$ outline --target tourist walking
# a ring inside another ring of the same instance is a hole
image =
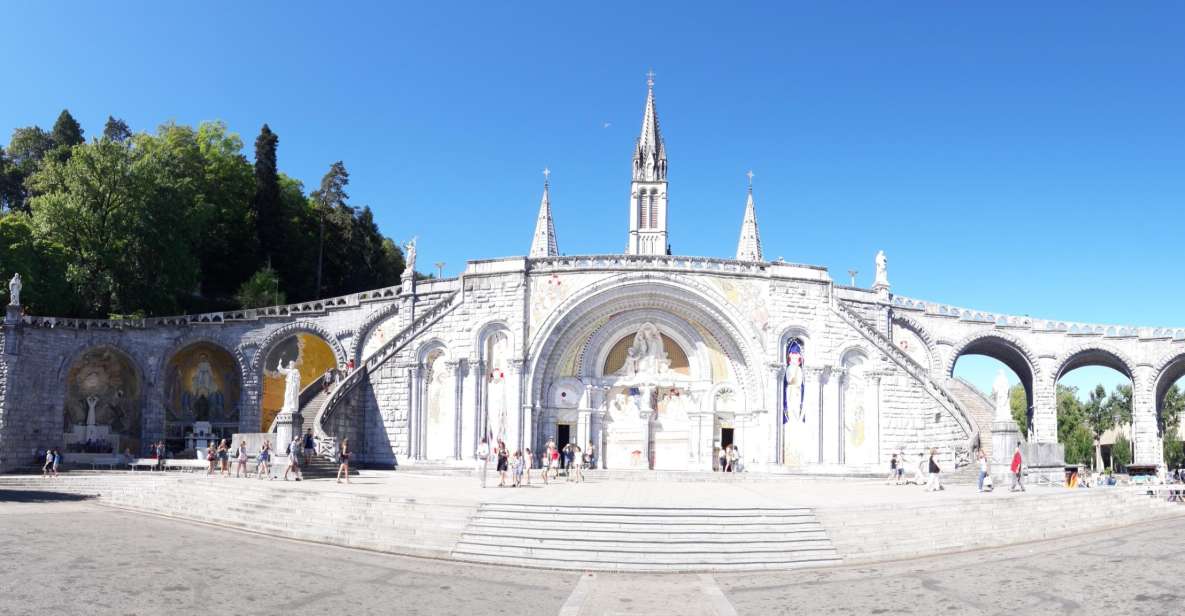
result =
[[[932,448],[930,452],[929,463],[929,476],[928,491],[939,491],[944,489],[941,484],[941,470],[936,458],[937,454],[937,448]]]
[[[530,474],[534,461],[533,451],[529,448],[526,448],[524,454],[524,461],[523,470],[525,478],[525,485],[529,486],[531,485]]]
[[[523,460],[522,451],[516,450],[513,455],[511,460],[512,476],[512,487],[518,488],[522,480],[523,467]]]
[[[43,476],[48,476],[53,465],[54,457],[53,449],[47,448],[46,451],[44,464],[42,469],[43,473]]]
[[[310,464],[316,450],[316,444],[313,430],[309,428],[303,438],[304,465],[306,466]]]
[[[333,380],[332,370],[330,370],[325,372],[322,378],[322,390],[324,394],[330,391]]]
[[[208,441],[207,448],[206,457],[208,464],[207,476],[212,476],[216,469],[217,455],[216,446],[209,442]]]
[[[555,443],[549,443],[550,451],[550,456],[549,465],[552,475],[552,479],[558,479],[559,473],[560,451]]]
[[[344,474],[346,484],[350,484],[349,475],[349,464],[350,454],[349,439],[345,437],[342,441],[339,451],[339,467],[337,475],[337,482],[340,483]]]
[[[499,487],[505,487],[507,478],[509,459],[508,461],[509,454],[503,441],[499,439],[497,444],[496,457],[496,468],[500,478]]]
[[[578,482],[584,482],[583,469],[584,462],[580,447],[574,443],[572,445],[572,454],[573,460],[572,467],[569,473],[569,481]]]
[[[895,480],[897,476],[897,472],[899,464],[899,461],[896,453],[891,455],[890,464],[890,471],[886,481],[886,485]]]
[[[549,439],[546,445],[544,451],[541,456],[540,462],[542,478],[545,485],[549,485],[549,479],[552,453],[553,449],[553,445]]]
[[[1010,470],[1012,477],[1012,482],[1010,487],[1010,491],[1025,491],[1022,478],[1023,468],[1023,457],[1021,451],[1020,443],[1017,443],[1011,463]]]
[[[906,462],[904,451],[903,450],[898,452],[899,460],[896,471],[896,480],[898,485],[905,483],[904,474]]]
[[[155,450],[154,450],[157,460],[157,464],[160,470],[164,470],[166,458],[166,450],[164,441],[158,441],[155,446]]]
[[[592,441],[589,441],[587,450],[588,466],[589,469],[596,469],[597,459],[596,457],[597,453],[595,446]]]
[[[290,472],[294,473],[296,481],[302,481],[302,475],[300,461],[300,457],[301,439],[299,435],[295,435],[289,445],[287,451],[288,459],[288,463],[283,476],[283,480],[287,481]]]
[[[978,491],[983,493],[985,477],[987,477],[989,472],[989,466],[988,461],[983,449],[979,449],[977,453],[978,471]]]
[[[728,457],[729,472],[737,473],[738,470],[740,459],[739,447],[734,444],[729,446]]]
[[[220,467],[220,476],[230,477],[229,462],[229,451],[228,444],[226,439],[222,439],[219,444],[217,451],[217,454]]]
[[[59,476],[59,468],[62,462],[62,454],[60,450],[56,448],[53,449],[52,472],[52,476],[56,478]]]
[[[476,457],[478,461],[478,467],[480,475],[481,488],[485,488],[487,483],[487,477],[488,465],[490,454],[490,450],[487,438],[483,437],[478,446],[476,452]]]
[[[271,448],[269,440],[265,440],[261,448],[257,461],[257,478],[262,480],[265,476],[271,479],[270,468],[270,462]]]
[[[243,478],[249,478],[249,472],[247,468],[248,454],[247,455],[246,441],[242,440],[235,453],[236,465],[235,477],[240,478],[240,473]]]

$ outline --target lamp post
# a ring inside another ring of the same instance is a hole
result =
[[[852,269],[847,270],[851,280],[851,286],[856,287],[856,275],[858,274],[858,270]]]
[[[436,262],[434,264],[438,271],[438,275],[437,278],[439,279],[443,278],[443,267],[447,264],[444,262]]]

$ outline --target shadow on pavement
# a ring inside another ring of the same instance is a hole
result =
[[[91,500],[95,496],[38,490],[22,490],[0,489],[0,503],[35,503],[58,502],[73,502]]]

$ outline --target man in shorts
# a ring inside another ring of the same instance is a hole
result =
[[[315,454],[316,446],[313,430],[309,428],[303,438],[303,448],[304,458],[303,462],[305,466],[309,465],[312,459]]]

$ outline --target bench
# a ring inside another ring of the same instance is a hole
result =
[[[127,464],[133,472],[139,468],[147,468],[150,470],[155,470],[159,468],[159,461],[154,458],[137,458]]]
[[[117,466],[121,465],[125,458],[121,455],[113,455],[105,458],[95,458],[90,460],[89,463],[94,471],[100,467],[103,467],[114,470]]]
[[[191,472],[199,470],[205,470],[209,468],[209,464],[206,460],[188,459],[183,458],[179,459],[175,458],[171,458],[165,460],[164,470],[174,469],[187,470]]]

